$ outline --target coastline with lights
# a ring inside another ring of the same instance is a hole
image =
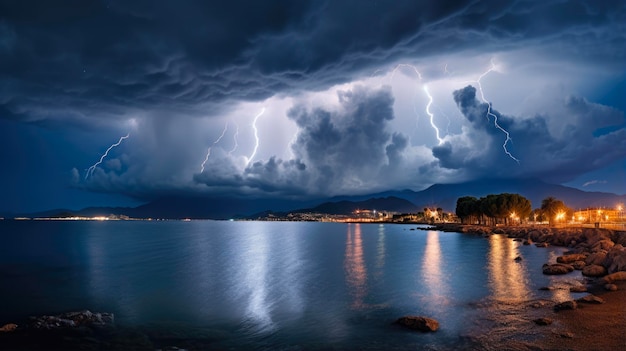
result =
[[[533,327],[533,323],[546,329],[543,339],[523,345],[517,345],[525,349],[535,349],[602,350],[626,348],[626,231],[601,228],[539,226],[506,226],[492,227],[451,223],[441,223],[429,228],[419,228],[425,230],[437,230],[447,232],[456,232],[487,237],[494,235],[505,235],[511,240],[517,241],[524,245],[534,245],[539,249],[551,246],[567,247],[567,251],[543,265],[542,270],[544,275],[566,275],[580,270],[585,281],[568,287],[556,286],[547,286],[540,289],[552,291],[562,290],[571,297],[571,293],[587,293],[578,299],[571,298],[565,301],[540,301],[531,303],[529,307],[529,328]],[[545,317],[531,319],[530,315],[536,315],[538,311]],[[524,257],[518,256],[513,259],[520,262]]]

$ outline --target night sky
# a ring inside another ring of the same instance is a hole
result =
[[[87,206],[136,205],[162,196],[198,194],[302,199],[406,189],[420,190],[435,183],[450,183],[489,178],[534,178],[587,190],[626,193],[626,7],[625,1],[330,1],[86,1],[0,1],[0,211],[22,212],[61,208],[79,209]]]

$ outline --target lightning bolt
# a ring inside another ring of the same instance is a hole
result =
[[[253,121],[252,126],[252,127],[254,131],[255,141],[255,146],[251,155],[248,157],[246,165],[250,165],[249,164],[255,156],[257,152],[259,145],[260,139],[259,141],[258,130],[256,124],[258,120],[259,117],[264,114],[265,110],[265,107],[263,107],[260,113],[256,115]]]
[[[237,138],[239,133],[239,126],[234,122],[236,129],[235,128],[235,132],[233,135],[234,146],[233,147],[229,152],[229,155],[233,153],[238,147],[238,142]]]
[[[201,165],[201,169],[200,173],[203,173],[205,168],[205,165],[208,160],[210,156],[212,147],[219,143],[220,141],[224,136],[228,128],[228,123],[226,123],[224,128],[220,136],[214,141],[212,145],[208,147],[206,156],[204,160]]]
[[[488,105],[487,113],[486,117],[489,122],[489,116],[492,116],[494,120],[494,126],[505,134],[506,138],[502,146],[506,155],[507,155],[519,164],[521,162],[508,151],[507,144],[512,140],[510,137],[510,133],[498,124],[498,118],[495,114],[491,112],[491,103],[487,101],[484,94],[482,86],[481,81],[486,75],[496,70],[496,66],[492,60],[490,61],[491,65],[490,67],[485,73],[481,74],[476,82],[478,85],[482,101]]]
[[[437,140],[438,140],[440,146],[443,142],[443,139],[441,139],[439,134],[439,130],[435,124],[434,121],[434,115],[430,110],[430,108],[433,102],[433,99],[430,93],[429,93],[427,85],[424,85],[423,88],[425,92],[429,99],[429,101],[426,107],[426,113],[429,115],[430,119],[430,123],[432,127],[435,131]]]
[[[92,175],[95,170],[95,168],[103,162],[104,158],[108,155],[109,151],[115,147],[119,146],[123,140],[128,138],[129,134],[125,135],[127,136],[122,136],[118,141],[118,142],[111,145],[105,152],[101,157],[98,162],[97,162],[87,169],[85,176],[85,180],[91,175]]]
[[[430,126],[434,129],[436,137],[440,146],[443,142],[443,140],[440,136],[440,130],[436,125],[434,121],[434,115],[431,111],[430,108],[433,103],[433,96],[429,93],[427,85],[423,83],[423,89],[425,93],[429,100],[425,110],[430,120]],[[415,66],[408,64],[399,64],[395,67],[393,71],[390,79],[392,80],[397,70],[402,67],[406,67],[412,69],[417,75],[420,81],[422,81],[422,76],[419,70]]]

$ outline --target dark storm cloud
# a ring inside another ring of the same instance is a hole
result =
[[[495,127],[493,116],[487,116],[488,105],[476,100],[476,89],[470,85],[453,93],[454,99],[459,109],[470,124],[463,134],[455,137],[441,145],[433,148],[433,154],[438,160],[440,166],[449,169],[462,169],[472,176],[535,177],[561,182],[570,180],[591,170],[605,166],[626,156],[626,131],[624,113],[609,107],[592,103],[582,98],[569,96],[561,102],[562,115],[549,116],[540,114],[530,118],[515,118],[503,115],[494,109],[490,110],[497,118],[498,124],[510,133],[512,140],[507,146],[508,150],[521,161],[519,165],[505,154],[502,146],[506,138],[505,133]],[[613,127],[611,132],[597,133],[607,127]]]
[[[349,81],[361,73],[393,60],[454,53],[465,50],[489,51],[558,43],[557,51],[582,59],[600,59],[607,65],[620,65],[626,57],[624,51],[614,49],[625,46],[623,26],[625,9],[622,1],[585,2],[581,1],[516,2],[512,4],[499,1],[468,3],[464,1],[398,2],[360,1],[76,1],[59,1],[4,1],[0,5],[0,117],[28,121],[52,120],[72,123],[99,118],[106,120],[125,119],[139,110],[145,113],[156,111],[193,115],[219,112],[219,107],[230,102],[262,100],[277,93],[323,88],[335,83]]]
[[[404,135],[397,133],[391,134],[388,130],[388,124],[394,117],[392,108],[394,100],[388,87],[373,90],[357,85],[352,89],[337,92],[338,106],[310,108],[300,104],[292,107],[287,115],[299,126],[298,136],[292,145],[294,159],[286,161],[273,157],[265,162],[256,162],[248,166],[242,174],[238,174],[230,159],[224,158],[220,161],[213,161],[210,171],[195,176],[195,180],[210,187],[231,187],[235,189],[247,188],[266,193],[277,193],[285,195],[320,195],[335,194],[380,186],[385,183],[380,177],[389,177],[381,172],[392,163],[401,161],[400,153],[407,147],[408,141]]]

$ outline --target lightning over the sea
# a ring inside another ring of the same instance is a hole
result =
[[[208,147],[206,156],[204,160],[201,165],[201,169],[200,173],[203,173],[205,168],[206,163],[208,160],[210,156],[212,147],[219,143],[220,141],[224,136],[228,128],[228,123],[226,123],[224,128],[220,136],[214,141],[212,145]]]
[[[436,137],[440,146],[443,142],[443,140],[440,136],[440,130],[436,125],[434,121],[434,115],[431,111],[430,108],[433,103],[433,98],[428,89],[427,85],[423,83],[423,89],[425,93],[429,100],[425,110],[427,115],[429,116],[430,122],[431,127],[434,129]],[[402,67],[407,67],[413,70],[417,75],[420,81],[422,81],[422,76],[419,70],[415,66],[408,64],[398,64],[394,69],[391,76],[392,81],[397,70]]]
[[[494,120],[494,126],[505,134],[506,138],[502,146],[505,152],[508,156],[519,164],[521,162],[508,151],[507,144],[512,140],[510,137],[510,133],[498,124],[498,118],[495,114],[491,112],[491,103],[485,98],[481,82],[482,78],[488,74],[497,69],[492,59],[491,61],[491,67],[487,71],[480,75],[476,82],[478,86],[482,101],[488,105],[487,114],[487,118],[489,121],[489,116],[492,116]]]
[[[247,161],[247,165],[249,165],[252,160],[255,156],[257,152],[259,145],[260,142],[258,134],[258,130],[256,124],[258,120],[259,117],[264,114],[265,110],[265,107],[263,107],[260,113],[256,115],[253,121],[252,125],[253,131],[254,129],[255,142],[255,146],[252,153],[248,158]]]
[[[85,178],[86,179],[91,175],[92,175],[95,170],[96,167],[101,164],[106,156],[107,156],[111,149],[120,145],[122,141],[128,138],[129,134],[125,135],[127,136],[122,136],[118,141],[118,142],[111,145],[105,152],[101,157],[98,162],[97,162],[86,170]]]

